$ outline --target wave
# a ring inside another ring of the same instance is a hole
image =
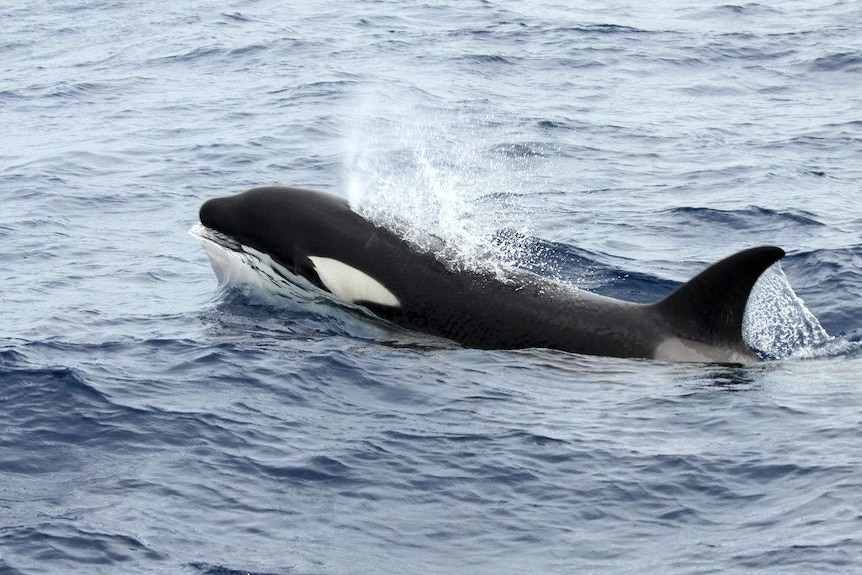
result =
[[[728,14],[736,16],[764,15],[775,15],[785,13],[781,10],[761,3],[750,2],[745,4],[728,4],[715,7],[710,11],[716,14]]]
[[[800,210],[777,210],[755,206],[751,206],[747,208],[728,210],[697,207],[678,207],[665,210],[664,213],[682,217],[688,222],[694,221],[704,224],[719,226],[723,228],[738,229],[751,229],[757,227],[783,227],[789,225],[800,227],[816,227],[825,226],[825,224],[817,220],[814,214]]]
[[[808,67],[811,71],[822,72],[834,72],[857,73],[862,69],[862,51],[847,51],[818,57],[811,61]]]
[[[144,541],[125,534],[106,532],[70,526],[64,521],[40,522],[31,527],[6,527],[0,531],[0,542],[11,547],[25,546],[43,561],[49,562],[54,569],[66,567],[75,573],[82,563],[97,569],[109,566],[118,571],[123,571],[125,566],[140,560],[153,561],[163,561],[166,556],[150,548]]]
[[[189,566],[199,571],[204,575],[278,575],[271,572],[260,572],[246,568],[237,569],[221,565],[214,565],[203,562],[194,562],[189,564]],[[293,571],[292,568],[284,573],[289,573]]]

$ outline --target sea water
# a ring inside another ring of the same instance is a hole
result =
[[[409,3],[366,1],[123,3],[79,0],[0,4],[0,127],[0,573],[594,573],[858,572],[862,566],[862,383],[860,357],[862,90],[859,2],[783,0],[769,3],[488,1]],[[220,287],[198,239],[188,236],[203,200],[269,184],[304,186],[342,195],[360,212],[459,267],[528,268],[576,287],[632,301],[655,301],[719,258],[753,245],[779,244],[789,255],[766,274],[749,306],[745,333],[767,361],[745,368],[580,356],[545,350],[479,351],[398,329],[288,286],[274,286],[272,298],[245,287]]]

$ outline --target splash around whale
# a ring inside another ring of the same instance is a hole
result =
[[[504,281],[493,273],[471,270],[454,270],[432,254],[419,252],[392,231],[377,226],[352,210],[345,200],[327,193],[290,187],[264,187],[205,202],[200,210],[200,223],[212,232],[204,243],[217,275],[221,274],[225,254],[250,254],[288,280],[307,282],[340,300],[363,307],[383,319],[403,327],[450,339],[468,347],[491,349],[547,348],[583,354],[690,362],[747,363],[759,360],[742,339],[742,324],[748,297],[758,277],[785,254],[781,248],[770,246],[756,247],[734,254],[706,269],[667,297],[653,304],[639,304],[597,295],[524,271],[515,271]]]

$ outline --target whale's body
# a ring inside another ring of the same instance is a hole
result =
[[[504,282],[494,274],[467,270],[455,271],[429,253],[419,252],[391,231],[375,225],[352,210],[344,199],[320,192],[295,188],[267,187],[205,202],[200,211],[201,224],[231,239],[231,249],[244,250],[269,257],[281,273],[297,275],[342,300],[364,306],[379,317],[408,328],[453,340],[465,346],[490,349],[549,348],[584,354],[680,361],[746,363],[758,360],[742,339],[742,319],[751,289],[762,272],[785,254],[780,248],[767,246],[745,250],[714,264],[666,298],[653,304],[635,304],[579,290],[528,272],[516,272]]]

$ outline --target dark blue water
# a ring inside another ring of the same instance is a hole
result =
[[[407,5],[375,1],[126,3],[81,0],[0,5],[0,448],[0,573],[596,573],[858,572],[862,566],[862,201],[862,9],[858,3],[828,0],[733,4],[694,2],[445,2]],[[337,306],[286,295],[267,298],[243,288],[219,289],[200,244],[188,234],[203,200],[270,183],[307,186],[344,195],[360,210],[420,242],[438,241],[462,265],[521,266],[619,298],[653,301],[719,258],[755,244],[777,244],[789,251],[773,287],[760,289],[751,330],[776,358],[748,369],[597,358],[540,350],[481,352],[382,325]]]

